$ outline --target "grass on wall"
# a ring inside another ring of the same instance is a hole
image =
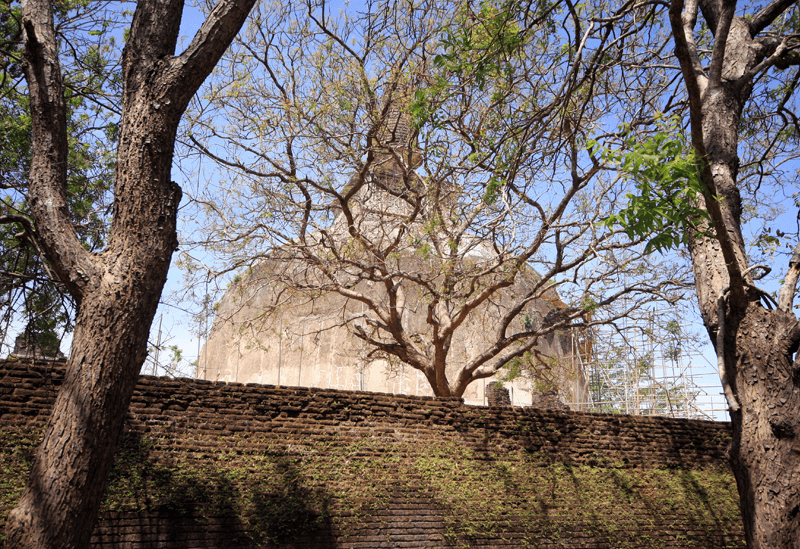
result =
[[[741,547],[744,543],[730,534],[740,522],[738,498],[732,475],[726,468],[637,470],[623,466],[595,467],[558,461],[537,452],[476,451],[453,440],[440,440],[435,443],[364,437],[353,440],[318,440],[294,436],[291,444],[276,444],[274,438],[247,434],[194,438],[187,433],[162,436],[127,432],[121,442],[101,511],[113,513],[142,512],[191,517],[200,522],[225,518],[232,528],[259,545],[273,546],[305,536],[347,536],[363,530],[390,532],[390,521],[412,520],[378,512],[410,500],[426,507],[425,514],[441,522],[443,541],[452,546],[466,546],[483,538],[518,540],[530,545],[583,537],[606,541],[615,548],[659,548],[677,542],[684,547]],[[0,524],[21,493],[37,440],[35,433],[5,429],[0,434]]]

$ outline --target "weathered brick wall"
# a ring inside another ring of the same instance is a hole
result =
[[[625,548],[744,547],[735,483],[724,459],[730,439],[729,424],[526,409],[469,407],[456,400],[312,389],[298,389],[142,377],[135,393],[92,547],[181,549],[230,547],[333,548],[423,547],[538,548]],[[26,363],[0,363],[0,533],[7,513],[18,496],[61,377],[60,371]]]

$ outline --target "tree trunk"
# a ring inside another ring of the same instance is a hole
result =
[[[731,458],[740,496],[747,543],[751,549],[800,548],[798,513],[800,502],[800,442],[795,439],[800,433],[800,400],[797,387],[800,377],[794,373],[793,355],[800,341],[800,325],[794,315],[780,310],[768,310],[760,303],[761,295],[752,281],[746,283],[740,297],[730,292],[724,318],[718,319],[718,298],[726,292],[730,283],[729,271],[717,240],[705,239],[691,245],[697,291],[706,327],[715,342],[721,324],[725,334],[723,349],[726,380],[735,399],[730,409],[734,433]],[[746,251],[740,228],[742,209],[737,183],[738,169],[738,121],[750,90],[723,85],[722,89],[706,93],[703,99],[703,137],[711,172],[717,192],[722,198],[722,214],[726,230],[742,271],[747,269]]]
[[[65,376],[22,497],[7,519],[5,546],[9,549],[81,549],[88,546],[124,419],[147,349],[147,338],[177,242],[176,222],[181,190],[170,178],[176,130],[189,100],[209,74],[245,20],[255,0],[220,0],[183,54],[174,56],[183,6],[183,0],[152,0],[138,3],[123,57],[124,94],[117,161],[113,221],[106,249],[99,254],[87,253],[76,237],[66,205],[66,108],[51,3],[45,0],[23,2],[23,26],[25,30],[25,72],[30,92],[33,154],[28,197],[39,243],[52,267],[73,296],[78,306],[72,349]]]
[[[795,316],[786,311],[766,309],[761,303],[761,293],[752,281],[746,282],[740,297],[729,291],[730,277],[718,240],[704,239],[690,245],[700,306],[709,334],[724,357],[724,380],[730,387],[734,401],[730,403],[734,434],[731,458],[740,496],[747,543],[751,549],[800,548],[800,532],[798,518],[800,507],[800,442],[796,437],[800,434],[800,363],[792,359],[800,341],[800,326]],[[706,94],[704,104],[704,142],[708,143],[707,156],[718,192],[723,198],[725,227],[743,272],[747,269],[746,253],[740,230],[741,206],[736,182],[738,158],[735,153],[738,139],[726,139],[737,127],[741,106],[727,94]],[[718,298],[727,295],[724,318],[718,318]],[[724,348],[720,350],[717,337],[720,326],[724,331]]]
[[[125,416],[146,352],[147,337],[166,275],[166,269],[153,263],[167,264],[172,249],[152,250],[152,257],[158,257],[160,261],[138,262],[138,275],[126,268],[127,277],[140,283],[130,284],[106,283],[84,298],[77,320],[71,355],[63,385],[56,398],[51,419],[47,427],[22,498],[9,515],[6,531],[6,548],[82,548],[88,545]]]
[[[95,271],[81,290],[72,349],[62,389],[56,397],[52,415],[37,453],[28,483],[18,504],[9,515],[6,531],[8,548],[82,548],[88,544],[125,416],[142,365],[146,357],[149,331],[167,275],[172,254],[177,246],[176,220],[181,194],[180,188],[169,181],[177,122],[175,114],[165,116],[152,109],[154,99],[148,91],[158,89],[154,85],[126,101],[118,153],[116,192],[128,197],[124,203],[115,200],[114,225],[108,246],[101,254],[90,258]],[[31,192],[33,205],[44,200]],[[48,219],[36,219],[37,226],[45,225]]]
[[[689,96],[693,145],[704,162],[703,178],[709,190],[704,201],[714,221],[717,238],[700,238],[689,243],[700,309],[705,325],[720,357],[720,375],[728,400],[733,428],[731,461],[738,488],[747,543],[750,549],[800,548],[800,393],[800,361],[793,358],[800,344],[800,324],[792,312],[795,277],[777,309],[762,305],[764,293],[755,286],[741,230],[742,207],[738,185],[740,117],[751,94],[755,68],[768,56],[779,53],[776,40],[757,41],[755,37],[792,4],[787,0],[773,1],[749,19],[735,16],[736,4],[706,0],[688,3],[684,13],[682,0],[673,0],[670,16],[676,48]],[[700,62],[693,35],[698,5],[715,38],[710,65],[703,67]],[[722,199],[715,203],[714,193]]]
[[[791,359],[800,339],[800,327],[794,316],[782,311],[767,311],[755,301],[747,307],[741,320],[732,319],[725,324],[736,334],[728,340],[735,351],[735,389],[741,409],[731,415],[734,431],[731,458],[740,496],[747,543],[750,549],[800,548],[800,439],[800,399],[797,394],[800,383],[800,361]]]

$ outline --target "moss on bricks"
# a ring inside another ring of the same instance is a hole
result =
[[[744,548],[735,481],[723,457],[731,435],[727,424],[511,409],[500,414],[450,401],[407,398],[398,406],[391,395],[219,384],[145,378],[135,395],[116,457],[93,541],[94,547],[136,549],[204,549],[228,547],[325,548],[431,547],[608,549]],[[0,362],[0,533],[6,516],[20,494],[50,407],[31,409],[30,399],[41,398],[50,403],[59,375],[38,370],[36,366],[4,370]],[[13,389],[24,384],[30,394],[14,396]]]

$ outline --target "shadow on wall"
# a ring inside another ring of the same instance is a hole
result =
[[[459,443],[425,451],[423,474],[435,501],[446,510],[449,543],[469,546],[474,539],[499,536],[535,546],[571,541],[578,547],[594,547],[599,543],[622,549],[640,549],[646,547],[692,547],[743,548],[739,502],[730,471],[721,460],[709,458],[706,466],[698,467],[703,443],[688,453],[680,450],[686,446],[685,433],[677,434],[659,428],[658,438],[650,438],[649,422],[606,416],[591,433],[575,424],[531,423],[515,432],[486,432],[469,447]],[[470,410],[473,421],[458,425],[464,439],[492,422],[478,412]],[[583,437],[594,439],[591,449],[580,450]],[[650,447],[655,451],[651,456],[641,450]],[[673,425],[679,427],[689,422],[673,421]],[[607,448],[596,441],[605,439]],[[650,461],[652,468],[640,466]]]
[[[639,549],[744,547],[738,496],[725,456],[731,438],[728,425],[694,421],[496,407],[472,407],[455,400],[307,389],[289,389],[143,377],[139,382],[93,540],[93,546],[133,549],[202,549],[270,547],[278,549],[373,547],[438,548],[448,546],[488,549],[502,545],[509,548],[551,547]],[[48,381],[49,369],[0,364],[0,539],[5,516],[21,494],[60,376]]]
[[[154,543],[164,547],[180,546],[189,542],[205,547],[252,547],[275,546],[298,548],[315,545],[330,546],[329,495],[299,472],[296,466],[299,461],[282,450],[269,449],[250,455],[221,444],[216,448],[170,456],[159,451],[160,444],[136,431],[127,431],[123,438],[106,492],[104,508],[92,543]],[[120,539],[119,518],[131,521],[130,539]],[[115,519],[114,532],[105,529],[103,518]],[[201,450],[204,441],[195,441]]]

